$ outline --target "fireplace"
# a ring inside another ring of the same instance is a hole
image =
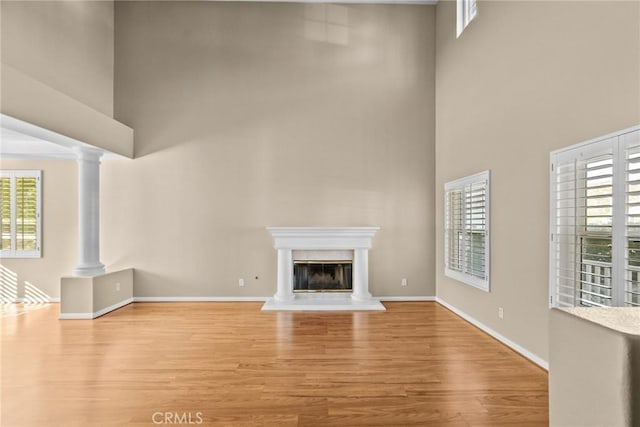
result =
[[[318,261],[306,260],[304,261],[294,261],[293,276],[293,293],[310,292],[352,292],[352,261]]]
[[[266,227],[274,239],[274,247],[277,251],[277,290],[273,298],[269,298],[262,309],[270,310],[385,310],[384,306],[369,293],[368,254],[373,236],[380,229],[376,227]]]

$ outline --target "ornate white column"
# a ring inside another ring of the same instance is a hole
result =
[[[353,272],[352,294],[351,299],[361,301],[371,299],[372,296],[368,290],[368,249],[357,248],[354,249]]]
[[[101,151],[89,148],[80,148],[75,150],[78,158],[78,262],[73,271],[74,276],[94,276],[105,272],[105,266],[100,262],[99,239],[99,180]]]
[[[277,292],[274,296],[274,299],[281,301],[288,301],[293,300],[295,296],[293,293],[293,268],[292,249],[277,249],[277,261],[278,265],[277,272]]]

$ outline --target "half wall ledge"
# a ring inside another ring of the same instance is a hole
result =
[[[130,268],[89,277],[61,277],[60,319],[94,319],[129,304],[133,302],[133,275],[134,269]]]
[[[550,426],[636,426],[640,425],[640,401],[637,394],[640,389],[640,307],[576,307],[572,308],[553,308],[550,313],[549,396]]]

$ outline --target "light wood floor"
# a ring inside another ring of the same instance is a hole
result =
[[[136,303],[95,320],[58,320],[57,304],[2,319],[2,426],[65,426],[153,425],[154,412],[176,413],[182,417],[191,415],[192,424],[202,419],[202,425],[255,426],[336,426],[357,425],[406,426],[410,425],[485,426],[510,425],[548,425],[547,373],[436,303],[414,303],[385,303],[388,312],[318,313],[260,312],[261,303]],[[156,422],[165,416],[156,414]]]

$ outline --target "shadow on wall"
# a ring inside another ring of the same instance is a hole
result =
[[[0,303],[12,303],[16,302],[33,303],[45,303],[50,302],[50,296],[28,281],[24,281],[22,289],[24,293],[24,297],[20,298],[20,290],[18,274],[4,266],[0,265]]]

